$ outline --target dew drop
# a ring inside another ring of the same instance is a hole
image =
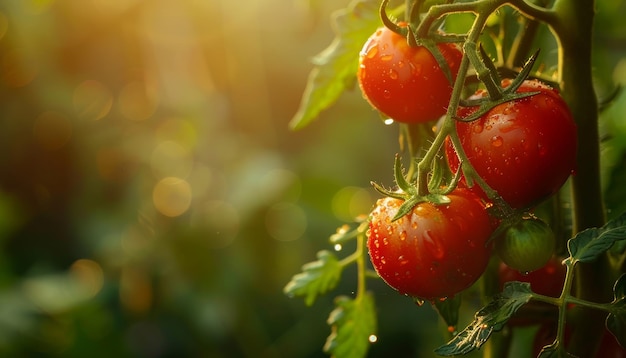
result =
[[[343,225],[337,229],[336,233],[340,235],[346,234],[349,230],[350,229],[349,225],[345,224]]]
[[[405,241],[408,235],[406,231],[403,230],[400,234],[399,237],[401,241]]]
[[[375,57],[378,53],[378,46],[375,46],[371,47],[367,50],[366,57],[370,59]]]
[[[383,92],[383,96],[385,99],[389,99],[391,98],[391,94],[389,90],[384,90]]]
[[[380,55],[380,60],[386,62],[390,61],[394,58],[393,57],[392,55],[382,55],[381,57]],[[383,49],[384,51],[384,48]]]
[[[394,80],[398,79],[399,76],[397,71],[393,69],[390,69],[389,72],[389,77]]]
[[[377,336],[373,334],[371,334],[370,336],[369,334],[368,340],[370,343],[374,343],[377,342]]]
[[[477,124],[475,125],[474,125],[472,129],[474,133],[478,134],[482,132],[483,130],[483,126],[481,124]]]
[[[385,125],[390,125],[394,123],[394,120],[390,118],[385,119],[383,122]]]
[[[491,145],[494,147],[501,147],[503,143],[503,141],[502,137],[498,136],[493,136],[491,139]]]
[[[412,76],[418,76],[421,74],[422,66],[419,64],[415,64],[411,62],[410,61],[411,72]]]
[[[337,251],[341,251],[342,249],[342,245],[340,244],[335,244],[334,246],[334,250]]]

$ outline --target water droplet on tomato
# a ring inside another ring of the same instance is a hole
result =
[[[390,91],[385,89],[383,92],[383,96],[385,99],[389,99],[391,98],[391,94]]]
[[[503,138],[499,136],[493,136],[491,139],[491,145],[494,147],[501,147],[503,143]]]
[[[405,66],[405,62],[401,60],[397,62],[397,66],[400,68],[403,68]]]
[[[389,77],[394,80],[398,79],[399,76],[397,71],[393,69],[389,69]]]
[[[408,263],[408,259],[405,258],[404,255],[400,255],[398,258],[399,264],[402,265],[406,265]]]
[[[419,76],[421,73],[422,68],[421,64],[417,64],[410,62],[409,64],[411,68],[411,72],[412,76]]]
[[[388,55],[384,55],[380,56],[380,60],[386,62],[390,61],[394,58],[392,57],[394,56],[386,54]],[[384,51],[384,48],[383,49]]]
[[[411,228],[413,229],[417,229],[418,227],[418,223],[416,221],[412,221],[411,224]]]
[[[481,124],[477,124],[475,125],[474,125],[472,129],[474,133],[478,134],[482,132],[483,130],[483,126]]]
[[[403,230],[400,234],[399,237],[401,241],[405,241],[408,235],[406,231]]]
[[[370,59],[375,57],[378,53],[379,51],[378,46],[372,46],[366,50],[366,54],[365,56]]]

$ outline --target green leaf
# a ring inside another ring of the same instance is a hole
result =
[[[623,274],[616,282],[614,286],[614,292],[615,298],[611,305],[611,311],[606,320],[606,327],[622,346],[626,347],[626,274]]]
[[[613,245],[615,241],[626,239],[626,213],[623,214],[609,222],[600,228],[590,228],[580,232],[574,237],[568,241],[568,248],[571,258],[569,259],[572,264],[579,262],[591,262],[595,260],[602,254],[608,250]]]
[[[288,284],[284,287],[283,292],[289,296],[305,296],[305,305],[310,306],[314,303],[317,296],[325,293],[335,288],[340,278],[343,268],[336,257],[331,251],[323,250],[317,253],[318,260],[305,264],[302,268],[303,272],[296,274]]]
[[[501,330],[510,317],[521,307],[531,299],[532,295],[529,283],[515,282],[508,282],[504,287],[503,292],[495,297],[492,301],[476,313],[474,319],[464,330],[460,332],[450,341],[447,344],[436,349],[435,353],[445,356],[449,356],[466,354],[481,347],[488,339],[493,332]]]
[[[330,313],[327,323],[332,326],[332,331],[328,338],[324,347],[324,351],[338,358],[358,358],[365,357],[370,346],[372,337],[376,336],[377,323],[374,300],[370,292],[353,299],[343,295],[336,298],[335,303],[336,308]]]
[[[461,295],[457,295],[454,297],[443,300],[438,300],[434,301],[435,308],[436,308],[439,314],[444,320],[449,327],[454,327],[458,324],[459,312],[460,307],[462,300]]]
[[[353,0],[346,9],[336,11],[333,15],[334,28],[336,35],[332,43],[312,60],[315,66],[309,75],[308,80],[299,109],[290,122],[290,127],[295,130],[303,128],[316,118],[324,110],[331,106],[347,88],[352,87],[354,83],[358,64],[359,53],[367,39],[381,24],[378,16],[379,0]]]

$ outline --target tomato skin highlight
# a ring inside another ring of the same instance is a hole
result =
[[[370,215],[370,224],[367,244],[371,261],[378,275],[390,286],[402,294],[422,299],[434,300],[453,296],[472,285],[483,273],[490,259],[491,247],[487,242],[492,231],[490,219],[482,203],[476,195],[464,189],[457,189],[448,196],[452,202],[444,205],[437,205],[427,202],[420,203],[407,215],[393,222],[391,221],[403,201],[399,199],[387,197],[378,200],[377,205]]]
[[[430,52],[423,46],[412,47],[407,43],[407,39],[395,33],[386,27],[381,27],[366,42],[360,53],[357,77],[360,88],[365,99],[376,109],[396,121],[406,123],[421,123],[435,120],[445,114],[451,95],[453,87]],[[437,45],[449,66],[453,79],[456,77],[463,54],[459,46],[455,44],[446,43]],[[406,26],[406,23],[400,23],[399,26]]]
[[[492,189],[496,190],[500,196],[514,208],[519,209],[530,208],[557,192],[575,170],[577,150],[577,128],[567,105],[556,90],[536,80],[526,80],[516,92],[540,92],[535,95],[498,105],[477,120],[470,122],[457,121],[456,128],[464,150],[470,162],[478,173]],[[450,168],[454,173],[461,165],[452,144],[448,137],[445,150]],[[458,113],[461,118],[477,110],[472,107],[460,108]],[[487,97],[487,91],[479,90],[471,98]],[[472,189],[478,194],[486,198],[485,193],[475,184]],[[511,80],[504,80],[503,85],[507,87]]]

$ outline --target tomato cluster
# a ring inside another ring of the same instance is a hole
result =
[[[452,296],[472,285],[483,274],[491,255],[493,243],[500,258],[509,266],[519,272],[528,272],[542,268],[554,253],[555,237],[547,224],[531,215],[517,220],[504,220],[505,225],[493,241],[489,241],[495,220],[489,216],[486,207],[493,200],[477,185],[471,185],[462,172],[461,179],[446,204],[426,202],[418,204],[406,215],[397,220],[393,219],[404,200],[388,197],[379,200],[370,215],[368,247],[372,264],[384,281],[400,293],[424,299],[433,299]],[[464,153],[476,174],[518,213],[530,209],[559,190],[575,169],[577,145],[577,129],[567,105],[556,90],[536,80],[524,80],[514,92],[530,94],[494,106],[479,116],[480,106],[459,107],[455,126],[461,148],[455,148],[450,137],[446,138],[444,149],[450,172],[460,172],[460,158]],[[383,26],[375,32],[365,44],[360,54],[357,78],[363,95],[371,105],[383,114],[403,123],[422,123],[438,119],[447,111],[452,91],[452,83],[464,54],[456,44],[444,43],[437,45],[438,56],[445,60],[447,70],[443,71],[429,48],[410,44],[406,38]],[[478,90],[466,103],[484,103],[488,95],[486,90]],[[512,84],[512,80],[503,80],[502,93]],[[402,22],[399,29],[407,27]]]

